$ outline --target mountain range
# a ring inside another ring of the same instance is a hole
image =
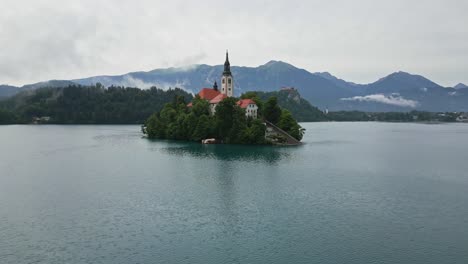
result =
[[[369,84],[358,84],[340,79],[327,72],[317,72],[313,73],[281,61],[271,61],[263,65],[256,67],[244,67],[232,66],[231,70],[235,80],[235,91],[237,96],[246,91],[260,91],[264,92],[277,91],[282,87],[295,87],[305,99],[321,109],[338,110],[380,111],[409,111],[413,110],[436,111],[468,111],[468,87],[462,83],[452,87],[444,87],[422,76],[403,72],[396,72]],[[144,72],[134,72],[121,75],[107,76],[96,76],[87,78],[71,80],[55,80],[17,87],[0,85],[0,97],[6,97],[11,96],[23,90],[32,90],[42,87],[54,87],[67,86],[72,84],[87,85],[99,83],[107,87],[112,85],[119,86],[137,87],[144,89],[153,86],[160,88],[179,87],[196,94],[202,87],[211,87],[215,81],[219,81],[223,69],[222,65],[213,66],[202,64],[185,67],[160,69]]]

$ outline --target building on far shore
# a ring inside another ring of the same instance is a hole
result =
[[[42,124],[50,122],[51,118],[50,116],[44,116],[38,117],[36,116],[32,118],[32,123],[35,124]]]
[[[223,100],[228,97],[233,97],[234,93],[234,79],[231,72],[229,59],[228,52],[226,52],[226,59],[224,64],[224,68],[221,79],[221,91],[218,90],[218,85],[216,80],[212,88],[202,88],[198,94],[199,98],[209,101],[210,105],[210,112],[213,116],[216,111],[216,106]],[[257,118],[258,114],[258,106],[253,100],[249,99],[242,99],[237,102],[238,106],[245,110],[246,116],[252,118]],[[186,106],[191,107],[193,103],[190,103]]]
[[[237,105],[243,109],[245,109],[246,115],[248,117],[250,117],[256,119],[257,117],[258,107],[256,103],[251,99],[242,99],[237,102]]]
[[[292,91],[296,91],[295,87],[288,87],[283,86],[280,90],[282,91],[286,91],[291,92]]]
[[[468,123],[468,113],[460,113],[460,114],[456,119],[457,122],[461,122]]]

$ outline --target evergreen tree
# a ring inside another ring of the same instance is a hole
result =
[[[266,126],[258,119],[254,119],[256,120],[249,120],[249,125],[244,131],[241,136],[241,140],[243,143],[250,144],[264,144],[266,143],[265,134]]]
[[[191,95],[180,89],[170,89],[165,91],[154,87],[146,90],[131,88],[117,87],[113,86],[106,88],[99,84],[95,86],[73,86],[58,88],[43,88],[32,91],[28,91],[22,92],[9,99],[0,102],[0,106],[14,113],[18,117],[17,122],[31,123],[33,117],[49,116],[52,123],[61,124],[141,124],[153,113],[161,110],[166,103],[173,101],[179,106],[192,99]]]
[[[280,118],[281,114],[281,108],[278,106],[277,97],[270,97],[267,101],[264,106],[263,113],[264,118],[274,124],[277,124]]]
[[[5,110],[0,108],[0,124],[15,124],[13,123],[17,122],[17,118],[14,113],[10,112],[11,111]]]
[[[192,140],[197,141],[210,137],[211,134],[212,136],[210,125],[210,119],[208,115],[201,115],[199,118],[194,131],[191,137]]]
[[[300,141],[302,138],[305,130],[302,128],[292,116],[291,112],[287,110],[283,109],[281,113],[281,115],[277,125],[283,130],[285,131],[293,137]]]
[[[239,108],[236,104],[236,99],[231,97],[226,98],[217,105],[216,110],[215,117],[217,130],[219,138],[228,139],[231,135],[231,130],[234,124],[237,117],[237,112]]]
[[[162,139],[166,137],[165,130],[166,132],[166,127],[164,123],[159,119],[158,114],[159,113],[154,113],[147,119],[145,132],[146,132],[149,138],[153,138]]]

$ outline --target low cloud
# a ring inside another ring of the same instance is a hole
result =
[[[254,1],[240,0],[231,6],[220,0],[188,1],[140,0],[136,1],[122,0],[0,0],[0,82],[19,86],[30,83],[54,79],[70,79],[101,75],[115,75],[129,72],[201,64],[217,65],[223,62],[226,48],[231,52],[232,65],[257,66],[273,59],[287,61],[301,68],[335,72],[344,79],[360,83],[370,83],[396,69],[422,73],[448,86],[455,82],[468,83],[466,71],[468,67],[468,27],[459,26],[468,24],[468,0],[424,0],[425,8],[421,8],[421,1],[374,1],[370,0],[348,1],[297,1],[278,0],[265,6],[265,1]],[[439,67],[427,67],[427,61],[435,61]],[[440,22],[433,16],[450,18]],[[192,70],[192,66],[179,70]],[[393,52],[388,53],[388,47],[392,47]]]
[[[132,77],[131,75],[124,75],[123,78],[122,82],[121,82],[117,84],[122,86],[129,87],[134,87],[142,89],[148,89],[154,86],[158,87],[159,88],[164,89],[167,87],[160,87],[157,83],[151,82],[146,82],[140,79]]]
[[[116,80],[109,77],[93,77],[88,80],[84,81],[78,81],[78,83],[85,85],[92,85],[98,83],[100,83],[107,87],[111,86],[115,86],[132,87],[142,89],[148,89],[152,87],[156,87],[160,89],[167,90],[171,88],[179,88],[184,90],[190,93],[193,93],[193,91],[185,87],[189,85],[187,80],[182,81],[170,82],[164,82],[158,81],[154,82],[150,81],[148,82],[132,76],[127,74],[123,76],[121,80]]]
[[[134,87],[142,89],[148,89],[152,87],[156,87],[160,89],[167,90],[171,88],[179,88],[184,90],[190,93],[194,93],[192,91],[186,88],[186,86],[190,83],[186,80],[178,80],[174,83],[164,82],[156,81],[158,82],[146,82],[140,79],[132,77],[131,75],[125,75],[123,78],[122,82],[113,85],[119,85],[127,87]]]
[[[358,96],[347,98],[343,98],[340,100],[345,101],[349,101],[370,102],[375,102],[380,103],[397,106],[404,107],[409,107],[414,108],[418,106],[420,104],[416,101],[412,100],[403,98],[398,94],[385,95],[383,94],[373,94],[371,95],[362,96]]]

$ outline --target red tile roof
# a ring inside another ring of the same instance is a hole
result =
[[[254,101],[251,99],[241,99],[243,100],[239,100],[237,103],[237,105],[238,105],[242,108],[246,108],[249,106],[247,105],[254,104],[256,105],[255,101]]]
[[[220,92],[215,90],[211,88],[204,88],[197,94],[199,95],[201,99],[209,100],[209,101],[216,97],[216,96],[220,95]]]
[[[211,100],[210,99],[210,104],[216,104],[220,102],[226,98],[227,98],[227,95],[223,94],[220,94],[218,95],[214,98]]]
[[[192,107],[193,105],[193,103],[191,102],[187,104],[187,107]]]

